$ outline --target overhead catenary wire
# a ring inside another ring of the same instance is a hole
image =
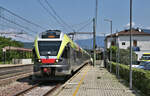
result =
[[[23,29],[21,28],[13,27],[8,24],[7,25],[1,24],[0,25],[1,26],[7,27],[17,30],[15,31],[19,31],[17,32],[20,33],[27,34],[32,36],[34,35],[27,32]],[[1,33],[1,32],[0,30],[0,34],[3,34],[5,33]],[[6,22],[5,21],[5,23],[6,23]],[[5,31],[5,30],[4,29],[4,31]],[[9,31],[9,33],[10,33],[10,32]],[[12,33],[13,33],[13,32],[12,31]]]
[[[85,21],[83,21],[77,24],[72,25],[72,27],[77,26],[81,26],[79,25],[87,24],[90,20],[91,22],[91,18]]]
[[[45,1],[48,6],[57,17],[63,24],[67,26],[67,28],[71,29],[73,31],[75,30],[63,20],[57,13],[50,3],[46,0]]]
[[[0,24],[0,26],[2,26],[12,28],[16,30],[20,30],[20,31],[24,32],[24,30],[16,27],[13,27],[9,25]]]
[[[6,18],[2,16],[0,16],[0,18],[1,18],[7,21],[16,25],[29,31],[34,33],[38,33],[25,26],[19,24],[13,21]]]
[[[88,25],[92,23],[92,19],[91,21],[84,25],[79,29],[78,28],[77,32],[82,30],[88,26]]]
[[[25,18],[18,15],[14,13],[7,9],[0,6],[0,9],[2,9],[15,16],[24,21],[37,27],[43,29],[47,29],[45,28],[40,25],[34,23],[26,19]]]
[[[16,34],[10,34],[10,36],[21,38],[28,40],[33,40],[33,38],[29,38],[29,35],[27,39],[25,36],[21,36]]]
[[[56,22],[61,26],[67,30],[68,30],[59,20],[55,17],[56,16],[52,14],[50,10],[49,12],[49,9],[45,7],[41,1],[39,0],[37,0],[38,2],[41,6],[49,15],[53,17]]]

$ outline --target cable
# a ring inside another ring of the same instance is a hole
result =
[[[30,21],[14,13],[9,10],[2,7],[0,7],[0,9],[2,9],[15,16],[26,22],[31,24],[42,29],[46,29],[41,26]]]
[[[91,22],[91,18],[87,20],[79,23],[77,24],[72,25],[72,27],[75,26],[79,26],[89,22],[90,20]]]
[[[6,18],[2,16],[0,16],[0,18],[1,18],[9,22],[14,24],[27,30],[32,32],[36,33],[38,33],[34,31],[27,27],[21,25],[17,23]]]
[[[73,27],[72,29],[71,26],[66,23],[56,12],[50,3],[46,0],[45,1],[49,8],[50,8],[60,21],[70,29],[74,31]]]
[[[23,38],[27,40],[34,40],[31,38],[26,38],[22,36],[18,36],[17,34],[13,35],[11,34],[10,36],[18,37],[19,38]],[[29,37],[29,36],[28,35],[28,37]]]
[[[17,30],[24,31],[24,30],[14,27],[7,25],[0,24],[0,26],[2,26],[15,29]]]
[[[83,26],[79,29],[78,28],[77,32],[85,28],[86,26],[87,28],[87,24],[88,25],[93,22],[91,20],[90,22]]]
[[[49,10],[44,6],[40,0],[37,0],[40,5],[41,5],[44,10],[45,8],[45,10],[49,15],[53,17],[56,22],[67,30],[68,30],[65,26],[61,24],[61,23]]]

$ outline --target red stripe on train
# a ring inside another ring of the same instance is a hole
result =
[[[41,59],[42,63],[55,63],[56,59]]]

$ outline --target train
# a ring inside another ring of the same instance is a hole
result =
[[[36,38],[34,42],[33,55],[34,53],[34,64],[33,69],[34,73],[33,78],[37,80],[63,80],[67,76],[71,75],[77,70],[83,66],[86,62],[92,63],[92,59],[89,53],[80,47],[66,34],[65,34],[59,30],[46,30],[46,31],[39,34]]]

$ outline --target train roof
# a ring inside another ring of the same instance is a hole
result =
[[[48,30],[46,31],[45,31],[41,33],[37,36],[38,40],[43,40],[41,41],[49,40],[53,40],[51,41],[56,40],[62,40],[64,35],[64,33],[59,30]]]

